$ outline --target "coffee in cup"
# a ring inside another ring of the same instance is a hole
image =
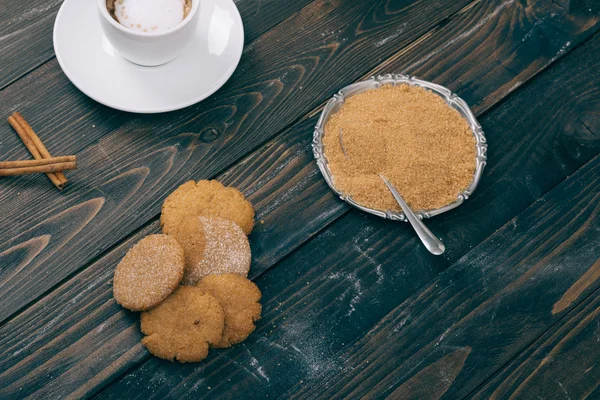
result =
[[[144,66],[158,66],[174,60],[184,49],[196,35],[200,12],[200,5],[202,0],[96,0],[98,7],[100,23],[104,36],[120,56],[136,64]]]
[[[109,13],[113,19],[123,26],[133,30],[144,32],[157,32],[169,30],[183,21],[188,15],[192,8],[192,0],[106,0],[106,6]]]

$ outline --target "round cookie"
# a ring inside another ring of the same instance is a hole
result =
[[[182,286],[158,306],[141,314],[141,330],[146,336],[141,341],[151,353],[158,357],[172,361],[177,360],[181,362],[199,362],[208,356],[209,344],[220,342],[224,328],[224,312],[218,300],[210,294],[205,293],[199,288],[187,286]]]
[[[225,314],[225,327],[221,341],[212,345],[216,348],[225,348],[243,341],[254,331],[255,327],[254,322],[260,319],[262,307],[259,301],[263,295],[255,284],[246,278],[233,274],[224,274],[222,275],[210,275],[203,278],[196,286],[196,287],[205,292],[211,294],[218,299],[222,306]]]
[[[113,287],[113,294],[116,301],[122,306],[133,311],[140,311],[147,310],[157,305],[171,294],[178,286],[183,277],[185,265],[184,249],[172,236],[159,234],[145,237],[132,247],[117,266],[114,274]]]
[[[182,185],[167,197],[162,208],[161,219],[161,225],[164,233],[170,234],[183,219],[201,215],[208,216],[218,216],[236,222],[242,229],[246,235],[250,234],[254,225],[254,211],[251,204],[237,189],[224,186],[216,180],[202,180],[197,182],[190,181]]]
[[[182,220],[178,227],[172,233],[176,240],[181,244],[184,249],[186,261],[186,267],[182,284],[189,285],[194,285],[203,277],[212,274],[234,273],[246,277],[249,271],[251,262],[251,252],[248,239],[240,227],[233,221],[217,217],[204,217],[200,216]]]

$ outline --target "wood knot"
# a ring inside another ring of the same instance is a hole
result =
[[[216,141],[219,137],[220,135],[216,128],[205,128],[200,134],[200,141],[204,143],[212,143]]]

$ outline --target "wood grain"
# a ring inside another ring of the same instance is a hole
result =
[[[28,339],[24,342],[14,335],[2,335],[0,340],[3,353],[13,360],[7,364],[2,360],[1,397],[65,397],[69,395],[75,398],[83,396],[88,388],[96,385],[102,387],[103,380],[110,382],[112,374],[120,373],[137,361],[141,361],[146,355],[140,342],[139,315],[125,311],[112,300],[112,277],[114,269],[125,253],[139,238],[135,237],[123,242],[98,263],[87,269],[85,279],[74,278],[53,292],[43,306],[30,313],[26,319],[21,319],[20,332],[29,332]],[[139,234],[146,235],[156,231],[156,225],[141,230]],[[41,361],[33,369],[30,363],[33,357]],[[104,321],[96,326],[98,320]]]
[[[459,94],[472,100],[476,103],[475,109],[479,111],[493,104],[494,97],[502,96],[522,83],[537,68],[543,68],[555,55],[550,53],[547,47],[538,48],[537,54],[535,43],[544,38],[546,31],[565,30],[573,33],[573,38],[565,37],[560,40],[576,42],[594,30],[590,19],[577,19],[573,16],[553,17],[557,13],[551,8],[543,7],[538,10],[533,9],[530,15],[525,15],[520,5],[508,6],[512,13],[511,17],[502,18],[503,14],[496,10],[504,4],[499,2],[485,7],[475,8],[472,16],[466,14],[459,19],[460,23],[433,33],[431,43],[424,41],[418,43],[423,52],[412,53],[404,51],[376,71],[402,70],[413,71],[426,78],[434,79],[444,83],[436,74],[445,74],[455,68],[454,76],[449,83],[451,88],[459,90]],[[491,93],[483,93],[478,97],[479,93],[472,93],[473,86],[459,85],[472,74],[479,73],[477,66],[481,64],[477,59],[480,53],[487,60],[489,55],[480,51],[475,58],[469,58],[470,54],[457,51],[470,43],[481,44],[481,37],[504,35],[505,27],[490,31],[494,26],[503,26],[499,23],[514,17],[524,17],[523,30],[510,41],[505,41],[504,47],[497,49],[498,59],[488,64],[497,66],[485,74],[485,83],[479,84],[477,90],[483,91],[490,82],[499,82],[505,86]],[[26,181],[6,193],[5,203],[9,203],[11,198],[18,199],[18,206],[23,201],[23,197],[39,196],[28,192],[35,183]],[[512,76],[505,71],[518,71],[517,65],[507,64],[505,60],[512,60],[525,65],[520,57],[531,57],[531,64],[528,70]],[[111,119],[102,111],[92,116],[92,121],[98,122],[104,118],[111,122],[107,130],[123,121],[118,117]],[[27,223],[19,225],[14,223],[4,225],[13,232],[19,232],[29,228]],[[312,168],[309,173],[315,175],[308,179],[301,177],[303,183],[309,186],[321,179]],[[535,44],[526,52],[519,51],[525,36]],[[297,229],[305,221],[298,221],[297,225],[290,226],[289,233],[306,236],[302,231]],[[106,134],[99,124],[95,126],[93,136]],[[283,244],[272,248],[287,252],[294,248]],[[108,157],[110,150],[105,150],[108,146],[101,148],[102,163]],[[553,38],[556,53],[560,53],[561,43],[558,38]],[[535,27],[540,25],[543,29],[524,30],[528,23]],[[304,186],[299,187],[290,183],[289,188],[295,187],[296,192],[308,189]],[[273,238],[279,237],[289,243],[286,235],[274,234]],[[62,207],[63,198],[56,198],[55,203]],[[458,30],[464,27],[470,35],[465,35]],[[324,196],[328,196],[328,190],[320,190]],[[16,221],[12,216],[7,215],[7,220]],[[43,71],[41,78],[48,76],[47,71]],[[310,153],[305,153],[303,157],[310,159]],[[515,52],[519,53],[519,58],[515,59]],[[90,116],[80,116],[79,120]],[[315,212],[321,212],[315,206]],[[320,224],[315,229],[322,229]],[[423,63],[423,58],[429,62]],[[65,100],[57,99],[59,103]],[[483,101],[480,107],[477,103]],[[72,108],[77,108],[75,102]],[[70,126],[64,129],[70,131]],[[276,258],[276,253],[270,255]],[[441,48],[434,48],[435,44]],[[439,68],[432,68],[436,64]],[[415,68],[413,64],[420,65]],[[539,32],[541,37],[536,37]],[[19,210],[15,205],[15,211]]]
[[[475,399],[521,398],[551,398],[557,395],[566,398],[595,399],[600,393],[600,372],[598,368],[597,347],[600,340],[600,297],[597,290],[590,294],[578,305],[561,318],[557,324],[547,331],[524,350],[513,360],[496,373],[490,381],[471,395]],[[599,259],[588,271],[597,270],[600,264]],[[597,277],[590,282],[597,281]]]
[[[4,0],[0,6],[0,48],[0,89],[54,57],[52,42],[52,29],[56,14],[63,0],[45,0],[37,2],[25,2],[18,0]]]
[[[390,394],[388,398],[395,399],[427,399],[436,400],[442,397],[461,371],[468,356],[472,349],[467,346],[456,350],[444,356],[423,369],[408,380]],[[426,386],[422,383],[427,382]]]
[[[552,309],[552,313],[555,314],[564,310],[572,304],[576,300],[580,299],[582,295],[600,276],[600,262],[597,262],[576,282],[572,285],[558,301],[554,305]]]
[[[534,182],[539,174],[569,160],[569,155],[580,151],[581,162],[590,155],[581,155],[581,145],[572,139],[580,134],[574,126],[573,135],[564,135],[558,127],[567,124],[566,120],[558,120],[553,109],[546,111],[551,120],[545,126],[537,127],[529,121],[541,119],[538,113],[546,113],[541,108],[516,120],[504,120],[533,98],[551,95],[545,82],[552,81],[575,63],[586,65],[583,59],[578,57],[532,88],[532,93],[518,93],[519,97],[511,107],[503,106],[481,121],[491,127],[487,137],[496,139],[495,161],[510,166],[521,155],[515,150],[537,137],[546,138],[540,143],[560,143],[561,152],[548,145],[543,147],[548,153],[537,158],[539,163],[525,163],[523,169],[511,168],[484,179],[494,181],[488,195],[476,207],[442,217],[437,227],[465,224],[464,230],[448,237],[455,249],[449,260],[425,258],[410,231],[405,227],[370,218],[359,214],[353,214],[308,244],[307,249],[299,252],[259,280],[267,301],[263,327],[248,348],[267,370],[263,357],[272,353],[274,364],[291,357],[283,369],[289,373],[276,379],[270,374],[273,384],[263,387],[270,393],[283,390],[304,374],[319,374],[311,369],[321,358],[320,353],[306,346],[298,347],[310,352],[306,357],[298,355],[293,348],[302,339],[303,331],[295,332],[290,328],[274,334],[283,335],[288,343],[273,342],[268,334],[274,322],[295,313],[295,309],[285,310],[288,304],[302,307],[303,300],[294,300],[296,296],[320,299],[330,304],[308,305],[298,314],[308,318],[323,306],[322,316],[311,323],[321,326],[331,325],[326,313],[341,321],[341,333],[332,337],[337,349],[373,325],[381,315],[369,310],[368,298],[387,303],[399,296],[409,296],[446,266],[532,201],[535,193],[545,191],[559,181],[545,181],[542,186],[525,186],[526,180],[521,180],[509,191],[503,183],[524,175]],[[69,311],[53,323],[66,322],[58,328],[45,330],[62,305],[59,299],[78,296],[81,287],[109,285],[110,275],[101,277],[90,276],[95,271],[112,271],[125,249],[119,249],[116,255],[100,260],[3,328],[2,335],[16,339],[8,346],[0,342],[0,348],[9,348],[0,359],[6,360],[0,368],[17,363],[20,367],[9,372],[12,384],[7,387],[7,394],[15,388],[29,387],[38,394],[92,393],[131,366],[125,360],[134,363],[145,357],[145,352],[136,346],[140,337],[135,321],[113,303],[108,292],[100,299],[81,297],[82,303],[104,304],[111,314],[94,314],[84,323],[90,333],[86,334],[68,327],[80,323]],[[280,215],[272,220],[258,225],[253,240],[259,240],[274,227],[283,226],[291,216],[300,216],[307,203],[315,202],[311,196],[298,202],[294,196],[285,196],[286,191],[307,174],[302,152],[296,140],[306,135],[295,136],[291,130],[283,136],[287,141],[270,143],[253,157],[247,159],[222,178],[228,183],[234,178],[242,188],[258,186],[251,196],[260,214],[274,202],[280,205],[264,216]],[[243,347],[219,353],[204,370],[208,374],[214,368],[242,383],[265,383],[256,371],[245,367],[253,361]],[[57,369],[53,379],[39,375],[40,367],[51,359],[60,360],[67,356],[73,364],[84,363],[89,366],[85,371]],[[410,254],[403,256],[412,267],[399,269],[395,262],[371,247],[373,242],[392,243],[391,251],[411,250]],[[498,196],[498,203],[511,203],[484,228],[477,221],[487,213],[486,202]],[[126,337],[114,338],[121,330],[104,331],[113,339],[93,345],[94,329],[99,329],[108,320],[128,333]],[[42,332],[37,341],[18,354],[11,354],[32,340],[9,332],[29,332],[24,327],[32,321],[40,328],[30,333],[34,337]],[[114,365],[110,359],[88,357],[103,351],[124,357]],[[522,126],[523,135],[513,135],[507,140],[502,139],[507,127]],[[148,364],[147,375],[167,366],[154,360]],[[306,282],[318,282],[321,287],[312,297],[312,292],[306,293]],[[379,271],[387,276],[384,287],[373,260],[385,260]],[[195,387],[204,390],[222,378],[211,374],[211,383]],[[197,383],[197,377],[190,375],[184,383],[188,389]],[[558,91],[581,82],[575,79],[553,89]],[[531,194],[511,201],[513,191]],[[578,102],[565,106],[565,110],[581,110]],[[345,254],[329,254],[340,245]],[[293,282],[298,277],[298,282],[286,289],[281,282]],[[559,118],[577,118],[570,111]],[[33,379],[37,379],[41,388],[28,384]],[[345,264],[348,268],[341,273],[338,266]],[[158,225],[151,225],[150,232],[158,230]],[[185,369],[177,370],[177,374],[190,373]],[[356,287],[356,278],[360,278],[361,286]],[[143,231],[135,239],[142,237],[149,231]],[[312,325],[303,319],[306,329]],[[166,384],[163,389],[168,392],[171,388]],[[595,154],[593,146],[587,154]],[[110,343],[109,350],[104,350],[106,343]],[[350,249],[341,243],[351,243]],[[274,193],[281,185],[283,190]],[[288,346],[283,351],[278,346]]]
[[[592,43],[584,46],[560,64],[533,82],[481,120],[487,130],[491,153],[492,171],[484,177],[485,189],[455,212],[431,221],[430,225],[444,237],[450,251],[446,258],[435,258],[423,252],[414,236],[406,227],[353,212],[316,237],[256,281],[264,292],[264,315],[258,330],[243,346],[218,353],[199,368],[168,363],[152,358],[105,392],[103,398],[125,393],[129,396],[149,397],[184,396],[194,387],[202,396],[225,397],[227,390],[244,390],[260,397],[280,395],[298,381],[307,387],[318,385],[324,373],[340,372],[325,384],[332,386],[346,374],[365,392],[377,384],[380,374],[371,380],[350,374],[339,354],[348,344],[357,340],[390,311],[417,292],[424,285],[526,207],[561,180],[551,182],[542,179],[550,170],[557,170],[566,162],[557,160],[584,147],[571,142],[585,130],[575,133],[564,129],[575,120],[583,105],[598,108],[596,83],[591,81],[588,71],[600,43],[598,38]],[[445,316],[434,311],[445,304],[437,301],[425,313],[418,310],[398,316],[391,328],[418,323],[418,332],[427,333],[436,320],[444,321]],[[539,107],[531,107],[532,99],[548,98],[572,86],[580,87],[584,96],[559,104],[545,103]],[[360,364],[374,363],[373,371],[395,366],[399,360],[391,349],[387,356],[362,357],[349,367],[358,368]],[[476,272],[495,259],[486,252],[475,252],[474,261],[479,263],[463,274],[485,280],[487,275]],[[420,335],[416,333],[407,340],[392,339],[372,345],[384,352],[394,343],[418,346]],[[182,377],[146,391],[130,390],[161,376]],[[548,85],[576,65],[580,66],[580,75],[564,85]],[[440,284],[428,286],[430,292],[452,291],[451,275]],[[521,160],[521,151],[531,142],[536,142],[537,156]],[[565,267],[562,271],[575,281],[585,272],[580,268]],[[507,249],[514,231],[508,230],[505,241],[489,245],[496,249]],[[532,252],[524,238],[515,245],[523,255]],[[598,154],[598,140],[595,145],[583,160]],[[328,397],[332,393],[320,394],[310,393],[309,398]],[[523,223],[519,221],[508,225],[516,230]],[[557,113],[553,107],[560,107],[565,113]],[[438,340],[448,326],[433,338]],[[262,379],[258,367],[269,379]],[[446,354],[436,354],[436,361]],[[455,303],[450,296],[448,307]],[[476,283],[477,291],[484,283]],[[586,187],[580,194],[595,187]],[[593,237],[583,234],[589,242]]]
[[[70,132],[57,145],[56,154],[78,154],[80,169],[70,177],[72,184],[60,197],[19,180],[5,189],[1,195],[6,212],[0,217],[0,234],[14,237],[0,246],[0,252],[7,252],[43,232],[48,233],[46,219],[69,211],[72,224],[64,227],[59,235],[70,236],[68,241],[50,244],[25,267],[14,269],[21,262],[13,258],[0,273],[0,321],[5,319],[158,214],[162,200],[179,185],[189,179],[213,176],[272,137],[322,102],[333,92],[379,64],[379,59],[389,57],[396,49],[409,43],[471,1],[427,0],[402,1],[381,0],[374,2],[320,2],[312,3],[256,40],[247,52],[233,78],[219,93],[206,101],[176,113],[147,116],[116,113],[114,120],[100,121],[90,130],[90,119],[79,120],[69,117],[103,109],[76,93],[77,100],[62,91],[49,93],[35,81],[36,73],[30,74],[22,85],[35,84],[36,98],[47,105],[52,104],[51,113],[72,122],[60,127]],[[83,214],[79,216],[71,211],[92,199],[102,199],[103,205],[90,225]],[[22,113],[33,126],[42,126],[35,120],[44,118],[48,114],[27,112],[33,105],[21,105]],[[52,143],[58,127],[48,126],[45,143]],[[65,109],[55,96],[67,96],[74,109]],[[7,89],[12,95],[34,90],[33,86],[17,91],[13,85]],[[24,208],[41,211],[19,219]],[[393,35],[393,39],[378,46],[372,44]],[[114,123],[120,124],[117,128],[99,138]],[[28,281],[27,290],[20,290],[24,281]],[[81,137],[83,131],[90,132],[89,136]],[[397,29],[405,24],[411,29]],[[59,150],[68,143],[68,150]]]
[[[55,18],[63,0],[44,0],[32,2],[25,2],[17,0],[4,0],[0,6],[0,14],[2,18],[0,22],[0,90],[54,57],[54,51],[52,41],[52,34]],[[275,0],[237,0],[236,4],[244,21],[244,32],[248,43],[314,0],[300,0],[284,2]]]
[[[340,355],[345,369],[320,380],[317,386],[299,388],[301,398],[326,398],[360,397],[368,392],[370,397],[385,396],[426,369],[433,362],[461,347],[468,346],[471,350],[460,373],[452,372],[455,377],[444,398],[463,398],[496,370],[555,323],[560,316],[551,314],[552,305],[562,293],[600,258],[600,248],[591,244],[600,240],[600,155],[486,240],[424,288],[398,306],[364,337]],[[431,385],[432,381],[418,380],[419,388]]]
[[[562,14],[559,9],[540,1],[526,10],[519,4],[496,1],[477,4],[453,18],[449,23],[427,34],[409,49],[401,51],[369,72],[368,76],[395,71],[400,71],[445,85],[473,104],[472,108],[476,115],[480,115],[557,59],[567,42],[567,51],[586,37],[585,32],[593,33],[598,26],[596,17]],[[291,144],[281,142],[278,138],[251,157],[227,171],[224,176],[231,177],[233,184],[253,193],[269,181],[270,175],[263,174],[264,166],[276,163],[293,172],[303,169],[301,173],[291,174],[267,191],[268,197],[256,197],[252,200],[263,210],[257,216],[258,220],[264,219],[266,230],[259,227],[252,244],[255,261],[253,271],[258,274],[324,227],[329,222],[348,211],[348,207],[335,199],[323,181],[314,163],[309,149],[313,127],[317,121],[320,108],[310,113],[312,117],[297,124],[283,135],[294,135]],[[555,53],[541,45],[554,32],[573,32],[566,37],[551,39],[555,46]],[[281,207],[283,201],[304,204],[301,215],[287,213],[287,207]],[[590,113],[588,124],[597,123],[598,117]],[[506,27],[507,22],[517,20],[512,30]],[[287,146],[292,146],[283,158],[278,159]],[[498,46],[498,36],[504,38]],[[279,216],[279,209],[285,213]]]
[[[138,345],[139,337],[135,321],[127,313],[118,314],[119,309],[110,299],[110,291],[104,291],[99,299],[85,293],[79,296],[82,287],[109,285],[110,275],[95,276],[96,271],[112,271],[125,250],[120,246],[111,256],[100,260],[58,289],[23,315],[18,317],[3,329],[3,336],[15,338],[6,351],[6,367],[16,362],[20,366],[18,372],[11,371],[10,379],[16,381],[8,389],[27,387],[30,392],[59,394],[75,393],[79,395],[92,393],[146,355]],[[233,183],[251,193],[251,199],[258,207],[258,212],[268,219],[264,225],[258,224],[253,239],[253,249],[262,244],[265,251],[262,261],[253,266],[253,275],[257,276],[256,270],[271,265],[273,254],[286,254],[306,238],[294,226],[301,226],[303,220],[318,228],[343,204],[335,200],[318,176],[306,178],[314,168],[311,164],[312,157],[306,145],[313,123],[304,121],[298,128],[290,129],[282,138],[268,144],[221,177],[226,183]],[[100,313],[95,313],[81,330],[69,328],[75,324],[79,325],[80,319],[72,317],[73,309],[61,314],[64,300],[76,297],[77,307],[88,302],[94,305],[93,310],[105,304]],[[77,368],[70,371],[58,369],[53,377],[39,375],[50,358],[55,364],[66,356],[70,361],[70,365],[81,363],[88,367],[83,371]],[[471,59],[470,54],[479,54],[471,48],[464,48],[465,54],[457,53],[456,49],[446,46],[448,53],[442,51],[438,53],[441,72],[447,68],[443,61],[452,56],[469,66],[478,59]],[[430,37],[443,44],[438,35],[457,34],[451,23]],[[402,63],[420,56],[418,52],[415,56],[394,57],[395,64],[390,62],[383,65],[402,67]],[[150,232],[156,232],[159,226],[155,224],[138,234],[127,243],[131,243]],[[500,79],[498,89],[489,83],[486,87],[507,93],[510,86]],[[549,61],[541,55],[530,61],[541,68]],[[320,225],[312,222],[319,210],[327,210]],[[242,367],[233,365],[240,379],[248,374]],[[280,247],[271,249],[262,238],[266,236]],[[90,354],[101,354],[105,350],[115,357],[90,357]],[[486,100],[479,100],[480,107],[487,108],[493,104]],[[99,333],[110,336],[111,340],[96,340]],[[366,219],[359,226],[366,229],[373,221]],[[467,68],[461,80],[469,87]],[[348,225],[344,225],[343,230],[354,229],[354,220]],[[432,49],[426,41],[420,44],[428,52]],[[498,98],[480,89],[485,98]],[[506,149],[518,146],[516,142],[506,143]],[[17,333],[30,331],[32,336],[23,337]],[[289,233],[284,229],[288,223],[294,224]],[[462,16],[457,23],[466,23],[468,17]],[[497,25],[497,21],[490,17],[487,23]],[[403,226],[404,237],[412,238]],[[519,43],[522,39],[517,35],[512,40]],[[296,235],[294,240],[287,239],[286,235]],[[474,9],[478,16],[482,15],[481,9]],[[518,58],[515,65],[525,65]],[[106,326],[117,326],[118,328],[106,330]],[[36,382],[42,389],[28,383]],[[354,249],[352,254],[363,257]],[[478,20],[471,20],[472,25],[478,24]],[[488,43],[476,41],[483,47]],[[507,43],[507,52],[512,47]],[[485,24],[480,26],[487,32]],[[19,352],[24,343],[26,348]],[[518,74],[516,66],[513,71]]]

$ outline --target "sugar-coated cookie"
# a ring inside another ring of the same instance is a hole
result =
[[[240,227],[235,222],[219,217],[211,217],[197,216],[182,219],[176,229],[172,229],[172,234],[184,249],[186,261],[186,267],[182,284],[189,285],[195,285],[202,277],[212,274],[234,273],[246,277],[249,271],[251,263],[251,252],[248,239]]]
[[[172,237],[167,235],[151,235],[144,238],[131,248],[118,265],[115,271],[113,283],[113,292],[115,300],[122,306],[133,311],[147,310],[157,305],[173,292],[178,286],[183,277],[185,265],[184,251],[182,246]]]

